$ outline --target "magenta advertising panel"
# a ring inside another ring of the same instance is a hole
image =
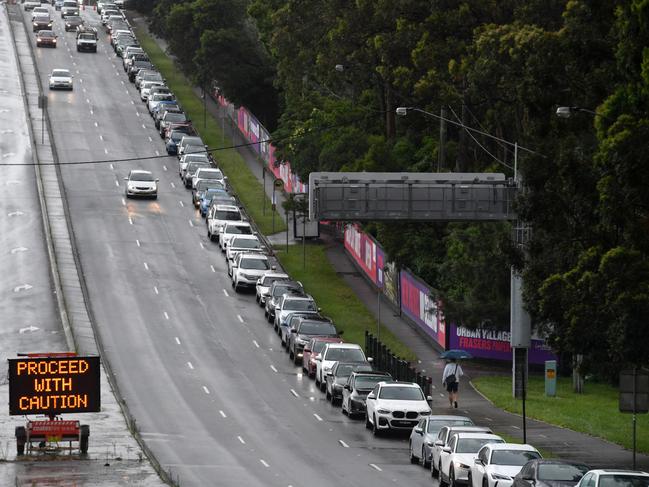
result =
[[[437,343],[443,348],[446,348],[446,328],[443,315],[440,308],[440,303],[435,300],[431,295],[431,289],[422,281],[417,278],[410,272],[403,269],[400,273],[401,308],[403,313]]]
[[[465,327],[451,324],[449,328],[449,348],[465,350],[477,358],[483,358],[507,361],[512,361],[512,351],[510,345],[510,332],[485,329],[469,329]],[[557,360],[556,356],[545,344],[542,339],[531,339],[531,346],[528,353],[529,363],[534,364],[542,364],[547,360]]]
[[[346,226],[345,231],[345,247],[349,254],[363,271],[373,284],[379,286],[377,276],[377,268],[376,264],[377,252],[376,253],[377,246],[371,238],[359,229],[356,225],[351,224]]]

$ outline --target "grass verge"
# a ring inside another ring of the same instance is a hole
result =
[[[152,37],[143,29],[135,29],[138,40],[156,67],[164,76],[168,85],[191,120],[205,143],[211,148],[232,147],[233,143],[229,138],[224,136],[221,126],[221,121],[216,119],[209,112],[204,119],[203,101],[192,91],[192,84],[177,68],[170,57],[160,48]],[[268,235],[273,232],[273,219],[271,210],[264,211],[264,207],[270,209],[272,204],[266,195],[260,182],[252,172],[236,149],[221,149],[213,152],[215,159],[228,177],[229,182],[250,216],[263,234]],[[278,214],[275,218],[274,231],[279,232],[286,230],[286,224]]]
[[[618,411],[618,390],[606,384],[596,383],[588,383],[583,394],[572,393],[572,380],[561,378],[557,381],[557,397],[546,397],[544,391],[544,377],[530,377],[526,407],[527,416],[576,431],[599,437],[631,449],[632,445],[632,418],[630,414],[623,414]],[[474,380],[474,384],[479,391],[487,397],[498,407],[518,414],[522,413],[521,401],[511,397],[511,378],[506,376],[484,376]],[[649,415],[637,415],[637,452],[649,453]]]
[[[333,319],[338,329],[344,331],[344,337],[345,341],[364,345],[365,341],[364,333],[367,330],[373,333],[376,331],[376,320],[340,276],[336,272],[327,258],[324,244],[315,244],[311,243],[306,246],[306,270],[303,265],[303,252],[301,244],[290,246],[287,254],[286,247],[276,248],[276,255],[286,271],[292,278],[302,282],[307,292],[312,295],[321,308],[323,314]],[[387,328],[381,327],[381,341],[395,354],[407,360],[412,361],[416,360],[414,353],[402,343]]]

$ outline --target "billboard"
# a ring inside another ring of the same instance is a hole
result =
[[[446,328],[443,314],[441,310],[441,304],[432,297],[432,289],[408,270],[402,270],[400,274],[401,308],[403,313],[438,344],[443,348],[446,348]]]
[[[377,269],[377,244],[366,234],[355,225],[347,225],[345,229],[345,247],[349,254],[374,285],[381,288],[381,283],[379,280]]]
[[[509,361],[512,361],[512,352],[510,344],[510,339],[511,335],[510,331],[501,331],[481,328],[471,329],[453,324],[449,325],[449,349],[459,349],[467,351],[477,358],[482,358]],[[532,338],[528,354],[529,363],[534,364],[542,364],[547,360],[557,360],[556,355],[547,347],[542,339],[536,338]]]
[[[98,356],[65,356],[67,357],[25,358],[9,359],[9,415],[76,413],[100,411],[100,361]]]

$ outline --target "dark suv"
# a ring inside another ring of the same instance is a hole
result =
[[[288,329],[288,335],[287,346],[289,353],[289,357],[297,364],[302,363],[303,351],[304,348],[314,336],[327,337],[337,337],[343,334],[339,333],[330,319],[317,315],[312,314],[307,316],[302,316],[298,315],[290,319]]]
[[[275,307],[284,293],[293,292],[299,295],[304,295],[303,285],[296,281],[277,281],[272,284],[266,297],[264,313],[269,323],[273,323],[275,318]]]
[[[325,382],[326,399],[331,401],[334,406],[337,402],[342,400],[343,395],[342,391],[352,373],[357,371],[370,372],[372,371],[372,367],[370,363],[366,361],[364,362],[336,362],[333,366],[330,372],[326,375]]]
[[[343,414],[347,414],[351,418],[357,415],[365,415],[366,411],[366,397],[380,381],[392,381],[393,379],[389,373],[378,371],[356,371],[351,374],[344,385],[342,392],[341,409]]]

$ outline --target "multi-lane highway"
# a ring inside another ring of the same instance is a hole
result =
[[[409,464],[406,439],[374,438],[359,420],[350,420],[328,404],[312,382],[302,376],[300,368],[292,365],[252,295],[234,294],[219,247],[207,239],[204,222],[191,204],[190,194],[179,183],[176,157],[160,157],[136,161],[121,160],[165,154],[164,146],[134,86],[128,80],[99,23],[98,15],[92,9],[81,12],[87,24],[97,26],[101,34],[97,53],[76,53],[74,32],[65,33],[58,13],[51,7],[59,37],[57,49],[33,48],[44,87],[52,68],[70,68],[75,75],[73,92],[48,92],[50,122],[60,162],[73,229],[90,298],[91,311],[119,386],[144,438],[164,468],[185,485],[281,486],[316,485],[362,486],[371,485],[431,485],[429,472]],[[123,178],[131,168],[149,169],[161,180],[158,200],[125,200]]]

